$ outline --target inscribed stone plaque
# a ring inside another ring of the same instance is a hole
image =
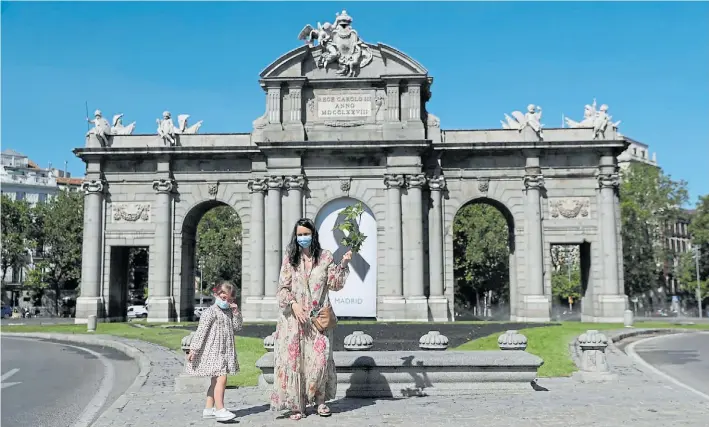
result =
[[[372,106],[373,96],[369,94],[359,94],[335,93],[334,94],[320,95],[316,95],[317,107],[317,114],[318,118],[359,118],[372,116]]]

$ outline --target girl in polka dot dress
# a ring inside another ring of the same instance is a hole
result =
[[[235,350],[235,341],[234,334],[243,328],[243,317],[235,301],[235,286],[228,282],[223,282],[215,289],[215,304],[207,309],[201,314],[198,328],[191,342],[186,369],[188,375],[212,378],[207,393],[206,405],[203,411],[203,418],[214,418],[218,421],[228,421],[235,418],[235,414],[227,410],[224,406],[224,398],[227,376],[239,373],[239,366]]]

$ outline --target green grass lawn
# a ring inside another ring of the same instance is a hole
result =
[[[569,353],[568,344],[577,336],[590,329],[603,330],[623,329],[623,324],[617,324],[567,322],[561,322],[561,324],[542,327],[523,329],[519,331],[528,338],[527,351],[542,358],[545,362],[539,370],[539,377],[551,377],[568,376],[578,370]],[[471,351],[476,350],[498,350],[497,338],[501,334],[497,333],[468,342],[454,349]],[[680,328],[709,330],[709,324],[679,325],[667,322],[635,322],[635,328]]]
[[[132,339],[137,339],[157,344],[174,350],[181,351],[181,339],[192,331],[176,328],[141,328],[132,326],[127,323],[100,323],[97,328],[96,334],[112,335]],[[261,372],[255,365],[256,361],[267,351],[263,348],[263,339],[236,336],[236,345],[241,372],[228,378],[228,386],[257,386],[257,379]],[[18,332],[31,333],[29,332],[76,334],[86,334],[86,325],[25,325],[21,326],[3,326],[1,331],[7,333]]]

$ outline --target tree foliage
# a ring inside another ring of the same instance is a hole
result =
[[[699,270],[700,288],[703,299],[709,297],[709,195],[705,195],[700,197],[697,203],[695,212],[691,220],[688,230],[692,238],[692,244],[699,247]],[[682,254],[678,269],[678,273],[682,290],[695,297],[695,292],[697,285],[697,265],[694,252]]]
[[[666,224],[675,224],[681,213],[680,208],[689,200],[685,181],[674,181],[659,168],[641,163],[633,163],[623,172],[620,190],[624,274],[626,293],[633,295],[657,288],[665,265],[671,265],[674,254],[664,243]]]
[[[342,245],[351,249],[353,253],[358,253],[367,237],[360,230],[360,223],[364,210],[363,203],[359,202],[344,208],[340,214],[345,219],[341,222],[336,224],[333,230],[337,229],[343,232],[344,236],[341,242]]]
[[[241,290],[242,256],[242,225],[239,216],[230,206],[218,206],[205,213],[198,225],[196,249],[197,257],[203,264],[202,275],[203,289],[208,290],[222,280],[231,281],[237,288]]]
[[[456,300],[469,303],[476,303],[480,298],[480,294],[492,290],[500,299],[509,300],[509,249],[508,244],[509,230],[506,220],[499,210],[492,206],[484,204],[475,203],[462,207],[455,217],[453,228],[454,236],[454,252],[455,292]]]
[[[580,270],[578,265],[572,265],[570,279],[569,281],[569,271],[563,268],[553,272],[552,275],[552,295],[557,298],[562,298],[566,301],[570,296],[576,302],[581,296],[581,279]]]
[[[29,284],[36,287],[47,287],[53,291],[56,309],[61,290],[76,289],[79,283],[81,272],[83,225],[83,194],[72,192],[61,192],[55,197],[50,199],[46,202],[35,205],[32,216],[34,224],[41,224],[41,233],[39,227],[35,232],[35,244],[41,244],[43,249],[42,254],[28,278]]]
[[[6,282],[6,275],[9,269],[16,271],[28,265],[29,261],[29,257],[28,250],[32,248],[32,243],[30,239],[31,224],[30,205],[24,200],[14,200],[3,194],[1,198],[1,238],[2,238],[0,262],[0,266],[2,270],[2,282]]]

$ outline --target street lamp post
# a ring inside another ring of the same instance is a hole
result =
[[[696,278],[697,282],[696,291],[696,295],[698,307],[698,314],[699,318],[703,318],[702,307],[702,296],[701,291],[699,269],[700,247],[699,245],[694,245],[694,252],[696,272]]]
[[[568,284],[569,288],[567,289],[570,289],[571,285],[571,271],[572,259],[572,255],[571,251],[569,251],[567,246],[567,258],[566,256],[567,262]],[[569,310],[573,312],[573,304],[571,298],[569,298]]]

